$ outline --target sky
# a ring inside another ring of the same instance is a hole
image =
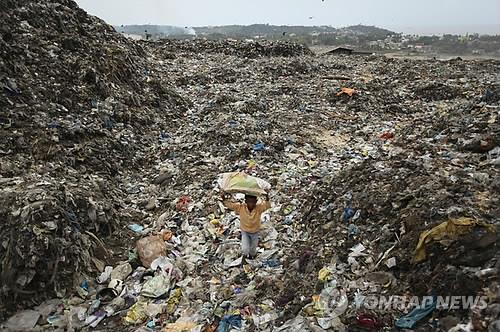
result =
[[[358,0],[352,1],[340,0],[195,0],[75,0],[79,5],[88,12],[101,18],[113,25],[142,24],[150,24],[183,26],[194,26],[265,23],[279,25],[328,25],[339,27],[359,24],[374,25],[399,32],[425,34],[462,33],[477,33],[500,34],[500,0]]]

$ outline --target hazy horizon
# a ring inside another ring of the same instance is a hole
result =
[[[97,16],[114,25],[146,24],[180,26],[207,26],[264,24],[281,25],[303,25],[312,26],[327,25],[335,27],[341,27],[360,24],[377,26],[399,32],[417,34],[441,34],[448,33],[463,34],[467,33],[500,34],[500,0],[478,0],[474,2],[462,0],[423,0],[409,3],[396,0],[373,1],[369,0],[357,0],[354,10],[345,10],[345,2],[338,0],[290,0],[285,4],[275,1],[255,0],[251,3],[247,1],[237,0],[213,0],[209,1],[193,0],[144,0],[140,1],[126,0],[75,0],[81,7],[91,14]]]

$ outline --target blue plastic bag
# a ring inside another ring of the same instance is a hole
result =
[[[225,315],[222,320],[221,320],[217,329],[216,332],[225,332],[229,331],[232,326],[236,327],[241,328],[242,324],[242,319],[240,315]]]
[[[436,309],[437,301],[437,297],[433,295],[431,303],[426,303],[423,307],[421,306],[414,309],[408,314],[403,316],[396,320],[395,324],[397,328],[406,329],[413,329],[417,323]]]

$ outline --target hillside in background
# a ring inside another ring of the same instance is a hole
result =
[[[296,26],[260,24],[255,24],[246,26],[240,25],[194,27],[195,32],[201,35],[220,34],[232,37],[247,37],[264,36],[268,37],[275,36],[282,36],[283,33],[301,35],[306,34],[329,33],[333,33],[337,32],[337,29],[330,26]]]
[[[115,30],[121,33],[130,34],[142,35],[146,33],[146,32],[153,35],[166,36],[172,36],[190,34],[191,29],[186,28],[182,27],[165,25],[123,25],[119,26],[114,26]]]
[[[331,26],[294,26],[282,25],[254,24],[252,25],[236,25],[214,26],[190,27],[180,27],[164,25],[135,25],[115,26],[116,30],[123,33],[141,35],[147,33],[154,35],[158,34],[172,37],[193,34],[207,36],[216,35],[233,38],[253,38],[257,37],[266,38],[279,38],[283,36],[301,36],[310,35],[315,36],[323,34],[334,34],[341,35],[346,34],[372,36],[377,38],[386,37],[397,33],[388,30],[372,26],[357,25],[338,29]]]
[[[285,41],[294,42],[309,46],[346,46],[351,48],[370,52],[387,53],[397,52],[403,55],[412,55],[432,57],[441,54],[482,56],[500,56],[500,36],[472,34],[461,35],[423,36],[397,33],[390,30],[374,26],[357,25],[340,28],[335,28],[331,26],[281,26],[265,24],[254,24],[249,26],[237,25],[193,27],[183,27],[148,25],[135,25],[115,27],[117,31],[140,38],[156,39],[187,39],[200,38],[216,40],[224,39]]]
[[[381,28],[374,26],[369,26],[358,24],[360,25],[350,26],[338,29],[339,32],[343,33],[368,36],[378,39],[383,39],[389,36],[394,35],[397,33],[387,29]]]

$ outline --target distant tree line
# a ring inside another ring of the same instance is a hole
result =
[[[487,53],[500,52],[500,36],[472,34],[463,36],[447,34],[442,36],[406,36],[384,29],[372,26],[357,25],[338,29],[330,26],[281,26],[265,24],[254,24],[245,26],[241,25],[194,27],[184,27],[149,25],[138,25],[116,26],[116,30],[123,33],[141,35],[149,34],[155,39],[164,38],[187,39],[195,38],[222,39],[226,38],[243,39],[287,40],[307,45],[322,45],[329,46],[348,45],[356,48],[380,51],[391,49],[405,49],[417,45],[429,47],[436,52],[458,54],[467,54],[475,52],[482,52]]]

